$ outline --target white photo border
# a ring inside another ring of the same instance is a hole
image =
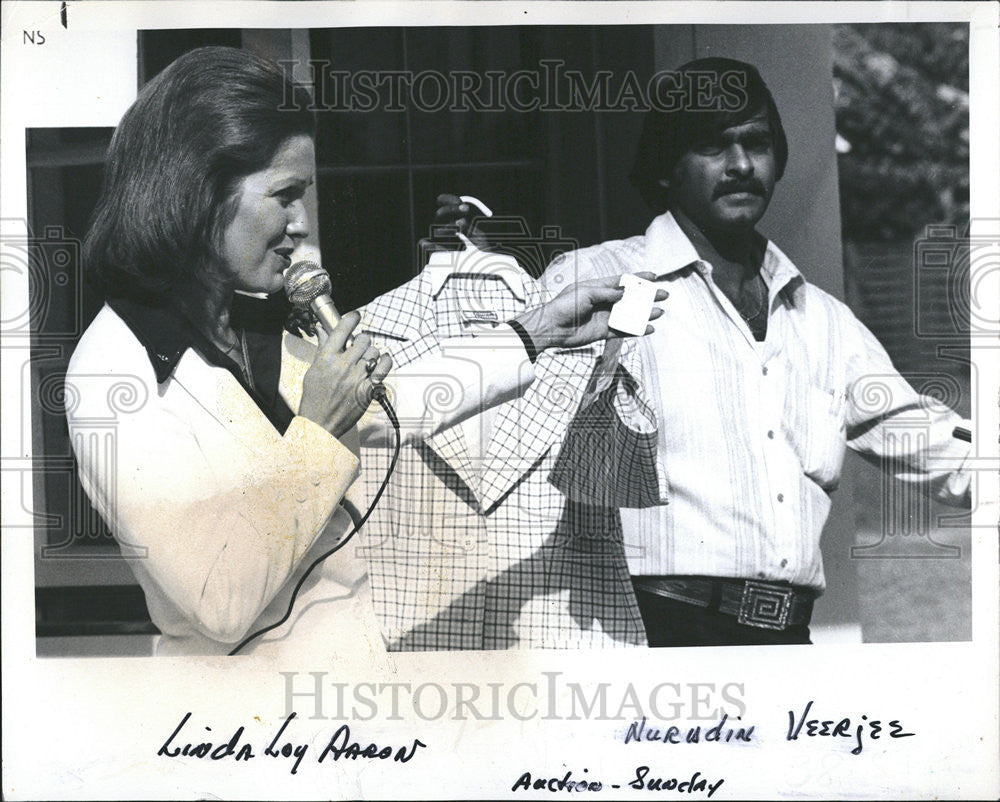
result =
[[[346,655],[334,665],[278,665],[250,657],[40,660],[35,657],[33,547],[19,512],[24,492],[17,470],[3,470],[3,793],[9,799],[152,798],[456,798],[545,797],[550,791],[513,791],[521,775],[601,783],[607,799],[643,796],[628,785],[646,765],[645,778],[712,784],[721,779],[715,798],[996,798],[1000,792],[998,710],[997,393],[1000,364],[994,342],[971,349],[980,380],[975,455],[991,480],[981,482],[973,524],[973,640],[967,643],[575,652],[468,652],[391,654],[373,665]],[[998,7],[992,3],[847,3],[371,2],[86,2],[68,2],[69,26],[62,28],[59,2],[3,3],[1,201],[5,220],[26,220],[25,130],[37,126],[114,126],[135,94],[136,72],[107,70],[111,53],[135,56],[136,30],[156,28],[297,28],[354,25],[453,25],[723,23],[727,24],[954,21],[970,22],[971,217],[994,236],[1000,212]],[[752,743],[623,743],[635,701],[655,697],[682,708],[679,720],[712,724],[717,709],[732,713],[726,727],[756,727]],[[861,716],[897,722],[914,738],[866,740],[859,756],[831,738],[786,739],[790,715],[798,716],[809,701],[817,718],[861,724]],[[2,362],[4,468],[31,463],[20,445],[29,422],[21,386],[28,349],[5,338]],[[192,715],[178,743],[225,742],[241,727],[257,758],[244,761],[158,756],[157,751],[189,711]],[[424,744],[409,761],[317,758],[345,723],[353,740],[406,750],[418,739]],[[0,302],[5,322],[27,307],[27,288],[5,277]],[[609,714],[578,715],[587,700],[604,693]],[[301,766],[279,752],[285,742],[309,746]],[[22,30],[46,34],[46,47],[22,47]],[[276,757],[263,753],[292,710],[298,714],[276,741]],[[379,697],[379,716],[365,700]],[[397,692],[398,706],[380,707]]]

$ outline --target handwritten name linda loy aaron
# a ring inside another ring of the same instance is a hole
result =
[[[293,761],[290,770],[291,774],[296,774],[301,763],[309,749],[309,744],[295,742],[284,737],[285,730],[296,716],[294,711],[287,717],[268,745],[261,751],[255,751],[253,745],[244,739],[245,726],[238,727],[227,740],[192,740],[192,735],[182,734],[193,714],[189,712],[184,715],[175,729],[160,747],[157,753],[158,757],[207,759],[215,761],[231,759],[237,762],[248,761],[259,756]],[[382,746],[372,743],[362,746],[362,742],[352,740],[350,728],[345,723],[335,731],[317,758],[317,763],[323,763],[328,757],[335,761],[341,759],[390,760],[401,763],[408,763],[416,754],[418,750],[428,745],[415,738],[410,744],[397,747],[388,745]],[[206,725],[203,730],[211,734],[212,728]]]

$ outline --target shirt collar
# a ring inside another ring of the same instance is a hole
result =
[[[494,252],[485,252],[468,243],[462,251],[433,251],[422,274],[430,281],[431,297],[437,297],[448,279],[454,276],[471,275],[498,279],[504,282],[514,297],[522,301],[526,299],[524,285],[525,272],[513,256]]]
[[[162,383],[172,374],[184,353],[190,348],[194,348],[212,364],[229,368],[232,362],[180,312],[167,305],[149,305],[124,297],[108,298],[109,305],[127,325],[146,350],[158,383]],[[282,294],[261,298],[236,293],[230,318],[233,326],[251,331],[280,334],[288,312],[287,301]]]
[[[194,344],[196,333],[191,325],[181,316],[168,307],[156,305],[147,305],[129,298],[117,297],[108,299],[108,304],[126,324],[146,350],[159,384],[164,382],[173,372],[185,351]]]
[[[696,249],[670,212],[666,212],[653,220],[646,232],[646,245],[645,270],[654,273],[659,280],[692,265],[701,272],[711,273],[711,266],[702,261]],[[787,256],[768,239],[762,264],[761,271],[773,295],[787,288],[791,297],[793,289],[805,281],[803,276]]]

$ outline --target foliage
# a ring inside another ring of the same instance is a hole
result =
[[[857,240],[901,240],[919,234],[927,224],[952,223],[963,229],[969,214],[969,149],[968,24],[921,23],[917,24],[856,24],[836,26],[834,37],[834,76],[836,95],[836,123],[840,141],[839,166],[844,237]]]

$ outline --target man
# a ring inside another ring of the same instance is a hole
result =
[[[549,285],[599,275],[649,270],[671,295],[655,333],[619,358],[635,379],[634,398],[618,398],[657,421],[657,474],[667,502],[643,511],[637,530],[625,532],[625,541],[636,546],[627,559],[650,646],[808,643],[812,601],[825,587],[819,542],[847,445],[906,480],[920,484],[944,503],[968,504],[970,475],[960,470],[935,469],[935,459],[959,465],[969,448],[951,437],[958,417],[917,395],[893,367],[884,349],[844,305],[810,284],[784,254],[755,230],[783,173],[789,152],[777,107],[759,72],[750,65],[722,57],[688,62],[676,72],[686,93],[675,111],[650,111],[644,125],[632,178],[654,210],[661,212],[643,236],[602,244],[570,254],[547,269],[543,282]],[[594,464],[587,454],[601,438],[568,438],[559,462],[573,466]],[[556,467],[552,477],[571,497],[581,478]],[[617,349],[608,348],[605,363],[613,364]],[[621,454],[636,451],[619,444]]]

